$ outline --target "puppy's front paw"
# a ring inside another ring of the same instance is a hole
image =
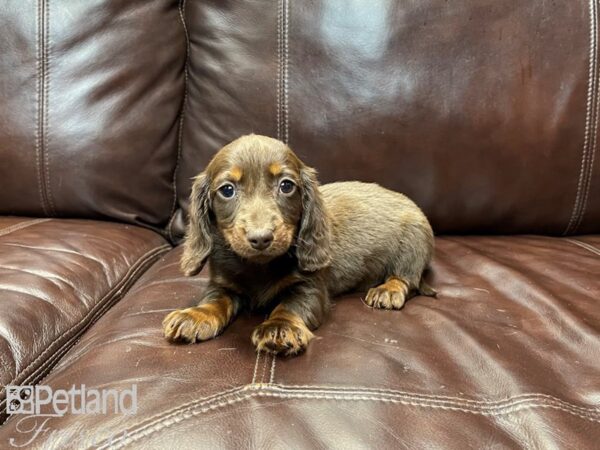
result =
[[[386,309],[401,309],[405,303],[407,295],[409,291],[407,282],[402,279],[394,277],[390,277],[384,284],[370,289],[367,294],[365,301],[367,305],[375,308]]]
[[[284,318],[273,318],[264,322],[255,329],[252,335],[252,341],[258,351],[289,356],[296,355],[305,351],[310,341],[314,336],[312,332],[307,328],[303,321],[299,320],[292,321]]]
[[[225,328],[221,317],[212,310],[200,306],[174,311],[167,315],[163,321],[163,325],[164,335],[167,340],[174,342],[178,341],[181,342],[194,343],[204,341],[215,337]]]

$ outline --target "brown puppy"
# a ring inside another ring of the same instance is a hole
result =
[[[333,183],[319,187],[314,170],[304,165],[284,143],[264,136],[250,135],[237,139],[219,151],[203,172],[195,178],[191,196],[190,216],[181,263],[184,273],[189,276],[198,273],[210,258],[210,282],[198,306],[172,312],[163,321],[165,338],[173,341],[196,342],[210,339],[221,333],[242,308],[269,308],[271,312],[267,320],[254,330],[252,340],[258,351],[292,355],[304,351],[329,310],[331,297],[347,291],[371,288],[366,295],[366,303],[377,308],[400,309],[407,298],[415,294],[436,295],[423,281],[422,275],[433,254],[433,233],[427,219],[418,207],[406,197],[373,184],[354,182]]]

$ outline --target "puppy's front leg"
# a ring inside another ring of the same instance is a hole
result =
[[[330,308],[329,298],[325,287],[315,283],[307,282],[295,286],[283,294],[281,302],[273,310],[266,321],[256,327],[252,335],[252,341],[258,351],[289,356],[295,355],[304,352],[314,336],[311,330],[318,328]]]
[[[163,321],[164,336],[167,340],[191,343],[199,342],[214,338],[221,333],[237,314],[241,308],[241,303],[238,297],[229,293],[224,288],[209,286],[198,306],[174,311],[167,315]]]

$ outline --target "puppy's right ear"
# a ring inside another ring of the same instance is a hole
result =
[[[206,173],[202,173],[193,180],[192,191],[190,198],[189,219],[187,227],[185,239],[183,246],[184,250],[180,262],[181,268],[186,276],[191,276],[200,272],[212,250],[212,237],[210,227],[210,201],[209,196],[210,186],[210,182]]]

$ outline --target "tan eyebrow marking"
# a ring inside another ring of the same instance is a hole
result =
[[[239,182],[241,179],[243,174],[242,170],[238,167],[233,167],[229,172],[230,176],[237,182]]]
[[[277,176],[281,174],[282,172],[282,166],[278,163],[273,163],[269,165],[269,171],[273,176]]]

